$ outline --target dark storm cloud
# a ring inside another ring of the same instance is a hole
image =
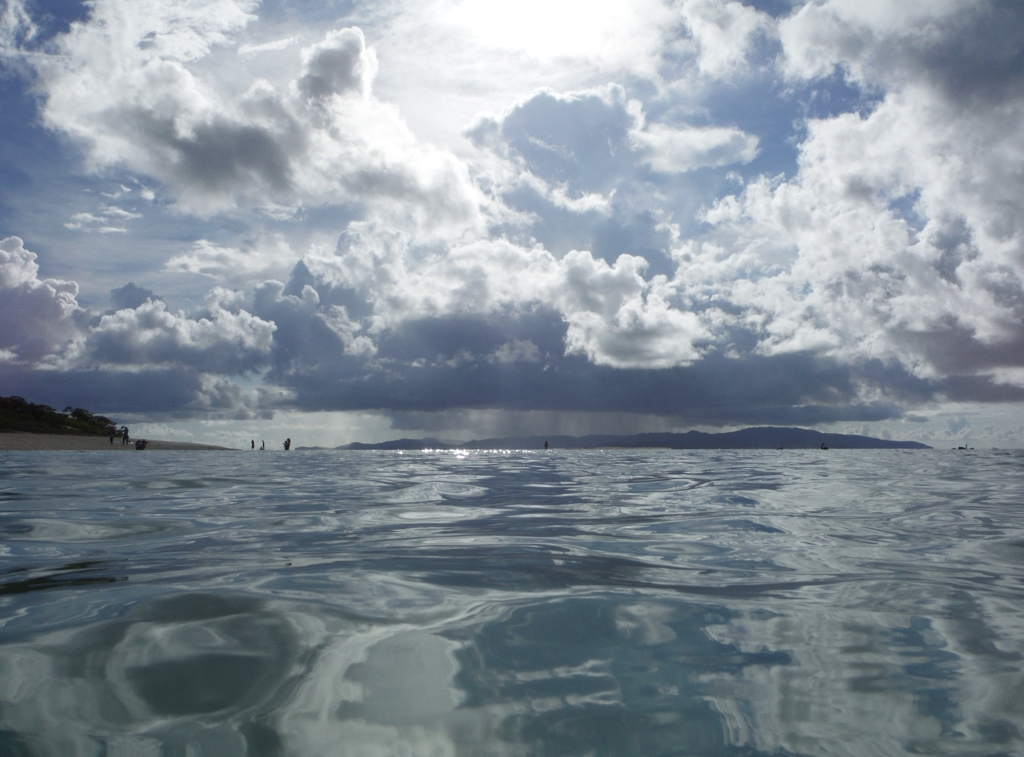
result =
[[[934,31],[910,38],[905,50],[910,62],[917,66],[955,102],[991,104],[1006,100],[1019,98],[1024,90],[1024,6],[1017,0],[989,0],[982,2],[965,4],[961,11],[938,23]]]
[[[900,333],[901,337],[927,357],[942,373],[954,375],[969,372],[982,372],[1002,367],[1024,366],[1024,330],[1019,328],[1012,338],[989,344],[979,341],[974,332],[950,320],[943,329]]]
[[[936,394],[940,395],[945,399],[953,401],[967,401],[993,403],[1006,402],[1019,402],[1024,401],[1024,387],[1000,383],[991,377],[985,376],[971,376],[955,375],[946,377],[940,381],[936,382]]]
[[[461,408],[497,408],[517,410],[616,412],[677,416],[693,423],[721,424],[759,422],[786,422],[810,424],[843,420],[877,420],[898,417],[900,411],[891,404],[869,404],[858,401],[848,370],[815,367],[812,360],[785,361],[775,358],[695,367],[652,371],[620,370],[590,366],[580,359],[569,358],[554,367],[528,363],[409,367],[337,382],[334,377],[296,376],[288,386],[297,392],[296,405],[303,409],[384,409],[414,411],[437,411]],[[803,374],[804,382],[793,381]]]
[[[186,369],[179,369],[131,372],[123,371],[76,370],[70,371],[35,371],[0,367],[0,394],[24,396],[35,402],[61,408],[69,405],[86,408],[94,412],[111,415],[116,420],[116,413],[180,413],[193,404],[202,385],[197,374]]]
[[[423,359],[441,362],[457,358],[461,352],[474,361],[486,360],[504,344],[514,340],[528,340],[537,347],[539,355],[560,356],[564,351],[565,324],[559,314],[547,309],[538,308],[521,313],[505,313],[487,317],[458,315],[441,318],[427,318],[408,321],[381,339],[377,354],[378,358],[410,363]]]
[[[660,370],[632,370],[596,366],[579,357],[563,357],[566,325],[551,311],[538,310],[515,318],[457,316],[415,320],[379,337],[375,362],[351,366],[347,376],[325,366],[279,376],[282,385],[295,392],[295,406],[305,410],[352,410],[385,409],[413,412],[476,408],[561,411],[618,412],[684,417],[695,423],[777,422],[816,423],[844,420],[876,420],[897,417],[900,413],[893,403],[867,404],[860,399],[864,385],[893,387],[895,395],[911,401],[925,401],[933,395],[929,385],[895,368],[878,364],[861,371],[805,353],[770,357],[727,358],[711,356],[689,367]],[[494,358],[502,344],[532,344],[534,358],[503,361]]]

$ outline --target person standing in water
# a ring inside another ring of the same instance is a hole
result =
[[[255,450],[255,444],[254,440],[255,439],[251,440],[251,449]]]
[[[286,451],[290,450],[291,440],[292,439],[288,438],[283,442],[284,450]]]
[[[265,450],[265,440],[261,440],[261,450]]]

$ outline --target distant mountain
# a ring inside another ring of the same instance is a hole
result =
[[[830,449],[931,449],[928,445],[916,442],[887,440],[865,436],[827,433],[794,427],[758,427],[723,433],[708,433],[693,431],[682,433],[649,433],[630,435],[550,436],[509,437],[475,440],[460,444],[445,443],[437,439],[402,439],[374,444],[354,443],[336,448],[350,450],[495,449],[543,449],[545,441],[554,449],[623,448],[718,449],[818,449],[823,444]]]
[[[355,442],[337,447],[334,449],[347,450],[413,450],[434,449],[445,450],[458,448],[458,445],[453,445],[434,438],[426,438],[422,439],[401,439],[372,444]],[[543,439],[539,445],[543,447]]]

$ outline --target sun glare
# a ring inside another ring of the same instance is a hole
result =
[[[538,59],[563,57],[612,58],[636,44],[636,35],[642,31],[651,34],[651,27],[668,18],[668,8],[655,0],[640,0],[636,2],[624,2],[613,0],[519,0],[515,2],[495,2],[491,0],[464,0],[449,12],[448,21],[468,29],[482,46],[518,50]]]

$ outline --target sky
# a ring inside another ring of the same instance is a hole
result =
[[[733,429],[770,423],[920,441],[937,446],[1024,447],[1024,6],[1017,0],[143,0],[0,0],[0,392],[61,408],[78,405],[131,425],[133,436],[275,446],[288,435],[299,446],[430,436],[453,440],[499,436]]]

